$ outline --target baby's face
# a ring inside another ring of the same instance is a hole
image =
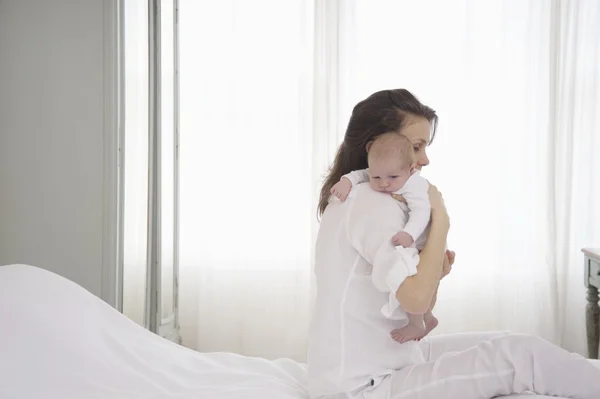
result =
[[[401,189],[411,175],[412,167],[402,167],[402,163],[395,159],[378,159],[370,164],[369,167],[370,185],[372,189],[379,192],[392,193]]]

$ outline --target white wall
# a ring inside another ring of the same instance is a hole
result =
[[[39,266],[58,273],[80,284],[98,296],[102,295],[103,251],[103,215],[105,207],[104,173],[105,99],[105,38],[104,25],[105,1],[99,0],[0,0],[0,264],[23,263]]]

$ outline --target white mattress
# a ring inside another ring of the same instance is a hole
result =
[[[225,353],[201,354],[174,344],[149,332],[128,319],[74,283],[41,269],[24,265],[0,266],[0,398],[57,399],[127,398],[228,399],[232,398],[265,399],[307,399],[305,366],[288,359],[270,361]],[[532,395],[512,395],[512,399],[538,399],[547,397]]]

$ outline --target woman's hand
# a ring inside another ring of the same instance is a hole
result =
[[[441,278],[443,278],[448,275],[451,271],[455,260],[455,253],[454,251],[446,250],[443,263],[442,275]]]

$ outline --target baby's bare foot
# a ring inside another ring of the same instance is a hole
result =
[[[410,324],[402,328],[392,330],[391,335],[394,340],[400,343],[408,342],[408,341],[420,339],[424,336],[424,331],[423,327],[416,325]]]
[[[421,340],[423,338],[428,335],[431,331],[437,327],[439,323],[438,319],[431,313],[428,313],[424,315],[425,330],[422,336],[418,338],[417,337],[417,341]]]

